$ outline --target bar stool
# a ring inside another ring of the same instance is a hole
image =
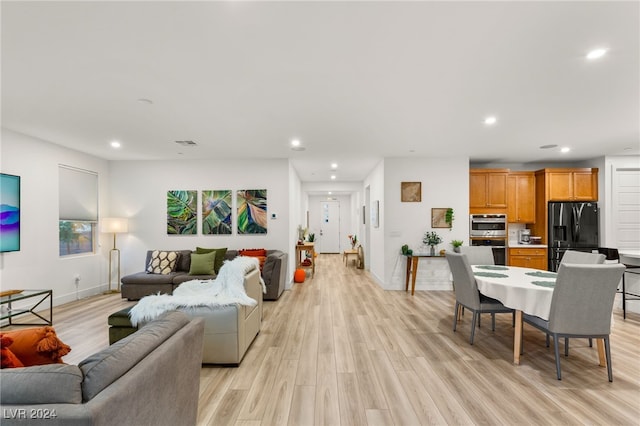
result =
[[[622,276],[622,286],[621,291],[617,292],[622,294],[623,319],[626,319],[626,300],[640,300],[640,294],[632,293],[626,291],[625,276],[628,273],[638,275],[640,275],[640,266],[624,264],[626,268]],[[606,256],[605,260],[616,261],[621,264],[618,249],[612,248],[598,248],[598,252]]]

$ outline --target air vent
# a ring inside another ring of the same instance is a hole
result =
[[[186,146],[188,147],[193,146],[197,146],[197,143],[193,142],[195,141],[187,140],[183,140],[179,141],[175,141],[175,143],[182,146]]]

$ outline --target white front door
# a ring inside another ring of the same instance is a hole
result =
[[[322,201],[320,204],[320,237],[317,246],[317,251],[321,253],[340,253],[340,204],[336,201]]]

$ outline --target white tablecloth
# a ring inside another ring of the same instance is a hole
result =
[[[507,307],[548,320],[553,291],[553,287],[548,286],[555,284],[555,273],[529,268],[511,266],[471,265],[480,292],[489,297],[499,300]]]

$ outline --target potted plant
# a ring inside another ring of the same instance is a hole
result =
[[[460,246],[464,245],[463,244],[463,240],[452,240],[450,244],[453,246],[453,251],[459,253],[460,251]]]
[[[442,239],[436,232],[432,231],[430,232],[426,232],[424,235],[423,239],[423,243],[430,246],[430,254],[431,256],[435,256],[435,246],[441,243]]]
[[[315,234],[313,233],[309,233],[307,238],[308,240],[308,242],[314,242],[315,240]]]

